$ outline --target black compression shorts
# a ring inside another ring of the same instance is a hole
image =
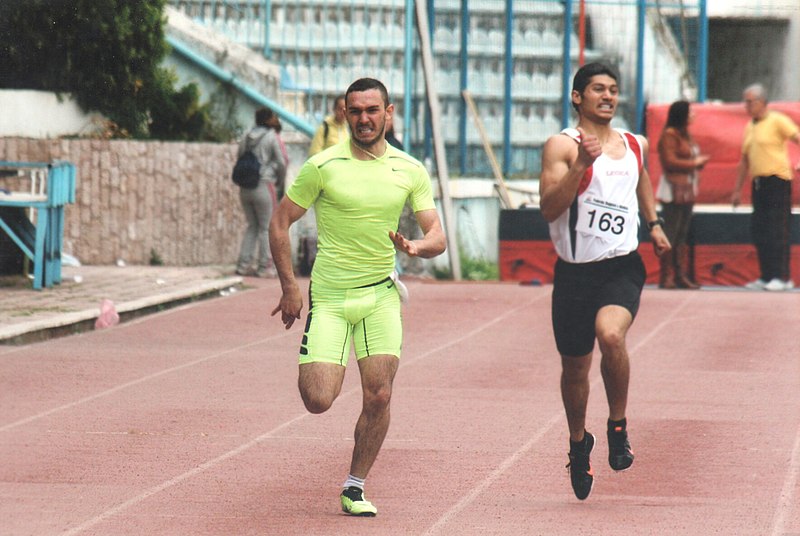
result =
[[[598,312],[603,306],[616,305],[626,308],[634,318],[638,311],[641,293],[646,277],[644,265],[637,251],[627,255],[590,263],[572,264],[559,259],[555,265],[552,301],[552,319],[555,338],[558,351],[565,356],[582,356],[588,354],[593,350],[595,339],[595,320]]]

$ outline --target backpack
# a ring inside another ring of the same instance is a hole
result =
[[[233,182],[242,188],[249,189],[254,189],[258,186],[260,178],[260,164],[256,156],[251,150],[247,150],[238,158],[233,168],[232,177]]]

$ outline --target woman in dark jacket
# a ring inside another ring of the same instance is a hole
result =
[[[661,256],[660,288],[678,288],[696,289],[700,287],[690,277],[688,247],[687,241],[694,203],[699,181],[698,172],[709,161],[709,156],[700,154],[699,149],[687,129],[692,118],[688,101],[677,101],[670,106],[667,121],[658,143],[658,149],[662,172],[656,195],[661,202],[665,224],[664,230],[672,246],[672,250]]]

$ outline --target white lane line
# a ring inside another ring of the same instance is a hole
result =
[[[186,472],[149,489],[111,508],[75,527],[63,533],[67,536],[78,534],[117,514],[131,506],[205,471],[210,468],[245,451],[271,437],[281,430],[306,417],[308,413],[304,413],[241,445]]]
[[[138,503],[148,498],[207,470],[275,436],[277,432],[301,420],[310,414],[303,413],[246,443],[236,448],[206,462],[186,472],[147,490],[140,494],[105,511],[64,533],[67,536],[78,534]],[[464,334],[459,337],[421,354],[416,358],[408,361],[417,362],[428,356],[461,342],[485,330],[514,313],[549,294],[543,294],[517,307],[506,312],[492,321],[487,323]],[[356,386],[346,392],[341,394],[339,398],[346,397],[360,392],[360,387]]]
[[[0,433],[29,423],[39,419],[98,399],[128,388],[177,371],[181,370],[245,349],[288,336],[294,334],[286,332],[279,335],[262,339],[213,354],[179,365],[121,384],[109,389],[28,417],[5,425],[0,427]]]
[[[403,358],[402,363],[405,366],[415,363],[433,354],[435,354],[449,347],[457,344],[487,329],[504,320],[509,316],[516,314],[519,310],[527,308],[534,303],[550,296],[550,292],[546,292],[534,297],[526,302],[512,309],[508,310],[502,315],[497,317],[491,321],[481,325],[466,333],[460,337],[452,341],[444,343],[439,346],[429,350],[411,358]]]
[[[557,413],[529,440],[510,456],[501,462],[497,468],[470,490],[467,494],[440,517],[423,535],[428,536],[440,533],[448,523],[456,517],[523,456],[528,454],[535,444],[558,423],[566,418],[561,413]],[[689,294],[689,296],[669,314],[647,335],[628,352],[632,354],[644,346],[681,311],[691,302],[696,294]],[[593,390],[602,382],[602,377],[598,375],[589,387]]]
[[[794,492],[797,486],[798,480],[800,476],[800,426],[798,426],[790,462],[783,485],[776,510],[773,519],[772,536],[783,536],[786,534],[785,530],[786,521],[795,506]]]

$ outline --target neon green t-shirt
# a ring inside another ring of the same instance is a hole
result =
[[[332,288],[354,288],[374,283],[390,275],[395,266],[395,249],[388,232],[397,230],[400,216],[406,201],[410,200],[414,212],[435,208],[429,175],[423,165],[412,157],[388,144],[386,154],[375,160],[364,161],[353,158],[349,141],[345,141],[311,157],[305,163],[286,194],[293,202],[306,209],[314,206],[318,232],[318,250],[311,276],[314,281]]]

